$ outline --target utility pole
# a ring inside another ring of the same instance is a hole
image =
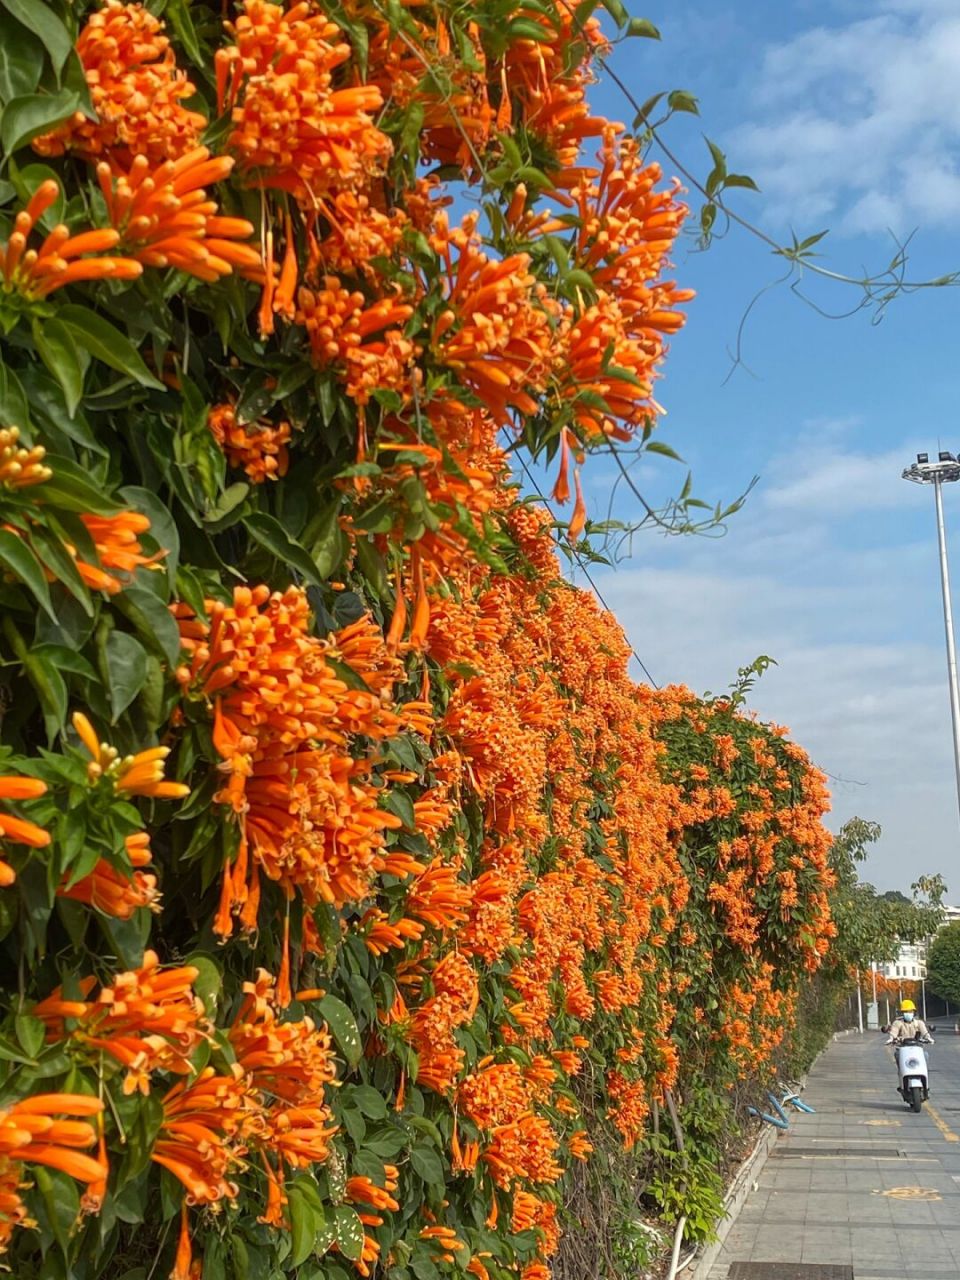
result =
[[[930,462],[928,454],[918,453],[916,462],[902,472],[903,478],[919,484],[932,484],[934,488],[944,620],[947,654],[949,691],[953,734],[954,756],[958,806],[960,806],[960,688],[958,684],[956,649],[954,635],[942,496],[942,484],[960,480],[960,464],[954,454],[940,450],[937,463]]]
[[[857,995],[857,1004],[859,1033],[863,1035],[864,1027],[861,982],[861,976],[860,969],[857,968],[856,973]]]

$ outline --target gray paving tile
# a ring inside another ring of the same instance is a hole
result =
[[[711,1272],[711,1280],[724,1280],[733,1261],[803,1262],[853,1265],[858,1280],[960,1280],[960,1141],[949,1142],[942,1126],[960,1137],[960,1040],[941,1038],[932,1054],[934,1094],[941,1128],[926,1110],[915,1117],[896,1098],[893,1067],[876,1033],[836,1041],[819,1061],[809,1079],[805,1097],[818,1113],[791,1117],[791,1130],[777,1144]],[[856,1154],[839,1158],[820,1154],[830,1148],[853,1148]],[[895,1158],[878,1158],[892,1149],[899,1153]]]

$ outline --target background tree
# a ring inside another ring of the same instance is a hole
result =
[[[935,994],[946,1000],[960,1002],[960,922],[954,922],[940,931],[930,947],[927,960],[927,981],[929,989]]]

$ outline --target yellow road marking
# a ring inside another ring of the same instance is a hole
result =
[[[947,1142],[955,1143],[960,1142],[960,1138],[949,1126],[929,1102],[926,1105],[927,1110],[937,1127]]]

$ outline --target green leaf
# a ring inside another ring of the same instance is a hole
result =
[[[94,611],[90,594],[79,573],[75,561],[60,539],[40,525],[35,525],[31,531],[30,538],[33,549],[43,564],[80,604],[87,616],[92,618]]]
[[[39,0],[0,0],[0,4],[29,31],[39,37],[49,54],[54,73],[58,76],[73,47],[73,39],[63,22],[57,17],[50,4]]]
[[[124,632],[112,631],[108,637],[104,649],[108,690],[113,724],[117,723],[120,717],[142,688],[147,676],[147,655],[138,641],[132,636]]]
[[[148,369],[134,346],[122,332],[92,309],[74,304],[68,304],[59,308],[57,313],[59,321],[67,326],[75,341],[94,357],[115,370],[131,378],[143,386],[166,392],[167,388]]]
[[[180,659],[181,642],[179,629],[176,621],[165,604],[154,594],[144,587],[134,585],[128,587],[113,599],[113,606],[131,622],[148,647],[155,649],[167,662],[171,668],[176,668]]]
[[[319,586],[321,580],[314,562],[301,545],[290,537],[276,518],[266,513],[254,513],[246,518],[244,525],[251,537],[284,564],[295,569],[309,582]]]
[[[728,188],[743,188],[758,192],[760,189],[754,180],[748,175],[736,174],[728,174],[723,185]]]
[[[27,675],[37,692],[43,713],[48,742],[52,742],[65,726],[68,703],[68,695],[66,685],[60,673],[49,659],[32,651],[22,660]]]
[[[620,0],[602,0],[603,6],[610,14],[614,20],[618,28],[622,30],[627,24],[629,20],[629,14]]]
[[[80,1212],[80,1193],[76,1182],[66,1174],[54,1169],[48,1169],[36,1164],[30,1168],[39,1194],[38,1215],[41,1225],[48,1228],[66,1257],[72,1228],[77,1220]]]
[[[698,99],[688,91],[682,90],[673,90],[668,95],[667,99],[670,109],[677,112],[684,112],[699,115]]]
[[[64,392],[68,413],[72,417],[82,397],[84,376],[84,367],[71,330],[58,318],[54,317],[41,321],[35,318],[32,327],[32,335],[38,354],[48,370],[58,382]]]
[[[0,568],[11,574],[28,589],[52,620],[56,622],[57,618],[52,606],[49,589],[42,566],[34,553],[20,537],[6,530],[0,529]]]
[[[415,1146],[410,1151],[410,1164],[419,1177],[430,1186],[442,1187],[444,1183],[444,1172],[443,1163],[438,1154],[432,1147],[422,1146]]]
[[[339,1205],[332,1210],[336,1232],[336,1242],[341,1253],[351,1261],[357,1262],[362,1255],[364,1235],[363,1225],[356,1211],[347,1205]]]
[[[381,1093],[369,1085],[356,1085],[350,1091],[350,1096],[354,1104],[362,1111],[364,1115],[373,1120],[382,1120],[387,1117],[388,1111],[386,1103]]]
[[[29,408],[25,392],[16,374],[0,361],[0,426],[15,426],[28,429],[30,424]]]
[[[199,67],[204,67],[204,58],[190,13],[187,0],[170,0],[164,10],[164,17],[171,25],[180,44],[192,62]]]
[[[53,95],[30,94],[16,98],[7,103],[0,118],[0,143],[5,153],[10,154],[37,136],[50,130],[71,117],[80,105],[78,95],[70,89],[64,89]]]
[[[14,1024],[17,1038],[21,1046],[29,1057],[36,1058],[43,1047],[45,1039],[45,1025],[41,1020],[26,1014],[18,1014],[15,1019]]]
[[[117,502],[107,496],[102,485],[92,480],[90,471],[81,467],[69,458],[48,454],[45,460],[54,474],[34,491],[41,500],[64,510],[85,514],[115,515],[121,508]]]
[[[655,440],[650,440],[644,447],[645,451],[661,455],[677,461],[683,461],[680,455],[670,446],[663,441]]]
[[[292,1251],[288,1262],[295,1267],[299,1266],[314,1252],[316,1239],[320,1230],[326,1223],[323,1207],[318,1197],[312,1196],[301,1178],[289,1183],[286,1187],[291,1225]]]
[[[42,73],[45,55],[43,45],[28,29],[6,12],[1,12],[0,17],[0,101],[7,102],[35,91]]]
[[[648,19],[634,17],[629,19],[625,33],[628,37],[635,37],[648,38],[661,40],[661,31]]]
[[[352,1068],[358,1064],[362,1055],[362,1047],[358,1028],[353,1013],[343,1001],[333,995],[326,995],[318,1003],[317,1007],[321,1017],[325,1020],[348,1064]]]
[[[194,952],[185,957],[183,963],[198,969],[198,975],[192,984],[195,992],[203,1003],[206,1016],[212,1020],[215,1016],[222,991],[222,977],[221,970],[210,956],[200,952]]]
[[[69,672],[93,681],[97,681],[98,677],[92,665],[79,653],[65,646],[52,643],[42,643],[33,647],[30,651],[33,656],[43,658],[50,662],[57,670]]]

